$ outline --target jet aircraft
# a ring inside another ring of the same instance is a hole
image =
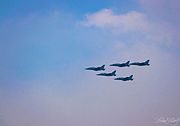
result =
[[[91,67],[84,69],[87,70],[100,71],[103,70],[104,72],[105,68],[105,65],[103,65],[99,67]]]
[[[115,80],[119,80],[126,81],[130,81],[131,80],[132,82],[133,78],[132,79],[133,75],[132,75],[128,77],[121,77],[113,79]]]
[[[150,65],[149,62],[151,60],[149,60],[142,62],[138,62],[130,63],[130,65],[145,66],[149,66]]]
[[[127,63],[120,63],[122,64],[118,63],[113,64],[109,65],[111,66],[124,67],[129,67],[130,65],[129,66],[130,61],[125,62]]]
[[[110,73],[103,73],[97,74],[95,75],[102,76],[116,76],[115,72],[116,74],[116,70]]]

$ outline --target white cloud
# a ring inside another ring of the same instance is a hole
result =
[[[86,18],[84,22],[82,23],[85,24],[87,26],[92,27],[90,26],[95,26],[100,28],[104,28],[120,30],[122,32],[140,31],[142,31],[143,32],[148,30],[148,26],[149,24],[147,20],[146,21],[146,16],[142,13],[135,11],[131,11],[127,13],[123,14],[116,14],[110,9],[103,9],[99,11],[91,14],[86,15]]]
[[[137,35],[135,35],[137,40],[140,40],[145,42],[156,43],[162,45],[169,46],[169,47],[173,45],[174,46],[175,44],[177,33],[173,32],[175,31],[169,23],[163,20],[158,21],[154,20],[151,19],[151,16],[148,16],[148,14],[140,12],[134,11],[130,11],[126,13],[122,14],[117,14],[110,9],[103,9],[94,13],[88,14],[87,14],[85,19],[82,24],[88,27],[92,27],[101,28],[101,29],[110,31],[119,36],[122,33],[127,33],[125,34],[132,33],[138,33],[142,34],[138,38]],[[132,34],[127,35],[131,37],[132,37]]]

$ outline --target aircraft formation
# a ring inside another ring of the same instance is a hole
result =
[[[130,63],[130,61],[128,61],[124,63],[117,63],[111,64],[108,66],[121,67],[130,67],[131,65],[134,66],[147,66],[151,65],[149,63],[150,60],[147,60],[143,62],[134,62]],[[95,67],[91,67],[85,68],[85,70],[100,71],[105,71],[105,65],[101,65],[103,66]],[[133,80],[133,75],[129,75],[131,76],[123,77],[119,77],[113,79],[115,80],[128,81],[132,80],[131,81]],[[103,73],[95,74],[98,76],[116,76],[116,70],[113,70],[115,71],[108,73],[103,72],[105,73]]]

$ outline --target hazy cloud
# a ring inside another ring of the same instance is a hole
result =
[[[161,30],[163,34],[161,34],[162,37],[165,33],[167,37],[167,32],[170,39],[171,37],[171,45],[173,42],[175,48],[176,47],[178,46],[178,48],[180,47],[179,43],[180,39],[180,19],[180,10],[179,6],[180,2],[179,0],[139,0],[139,2],[147,16],[157,24],[156,27],[159,31]]]
[[[170,0],[172,1],[166,0],[150,0],[152,1],[146,0],[139,0],[139,1],[141,5],[149,16],[153,16],[151,17],[162,20],[163,19],[165,21],[169,22],[173,22],[175,24],[179,24],[180,20],[180,14],[178,13],[180,10],[179,6],[180,2],[179,0]]]
[[[142,61],[148,58],[150,59],[150,67],[138,67],[132,66],[128,69],[124,68],[117,68],[118,76],[126,76],[130,74],[134,74],[134,80],[131,82],[114,81],[113,78],[104,78],[98,77],[93,73],[82,70],[75,75],[76,79],[71,80],[71,76],[69,81],[63,81],[56,75],[49,78],[43,81],[28,81],[23,83],[27,85],[34,85],[30,88],[25,88],[22,90],[17,90],[19,92],[13,95],[9,95],[2,94],[1,100],[4,102],[1,104],[3,121],[7,123],[7,126],[33,126],[31,125],[37,126],[41,125],[46,126],[53,125],[70,126],[74,125],[83,126],[96,126],[103,125],[108,126],[112,125],[117,126],[122,125],[131,126],[148,125],[146,126],[159,125],[155,123],[156,119],[162,116],[175,117],[179,117],[180,108],[179,95],[180,95],[179,88],[179,76],[180,72],[177,68],[180,61],[168,52],[163,52],[156,47],[139,43],[131,47],[124,46],[122,50],[118,48],[116,50],[116,61],[123,61],[127,60],[134,61]],[[69,85],[73,84],[75,85],[66,91],[59,86],[63,83]],[[110,63],[114,62],[112,54],[112,58],[104,57],[103,60]],[[174,62],[173,67],[169,61],[169,60]],[[114,68],[107,67],[107,71]],[[81,87],[76,88],[80,83]]]

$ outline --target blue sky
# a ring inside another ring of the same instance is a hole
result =
[[[64,0],[51,0],[53,1],[45,0],[25,0],[27,1],[19,0],[14,1],[12,0],[5,0],[1,1],[1,19],[8,17],[12,17],[13,15],[14,19],[16,16],[24,16],[30,13],[37,12],[47,12],[50,10],[56,9],[60,9],[75,13],[76,14],[82,14],[88,12],[96,11],[100,9],[100,8],[109,7],[115,7],[119,8],[118,10],[126,11],[127,9],[131,7],[135,8],[138,6],[135,6],[137,2],[132,0],[122,1],[124,0],[119,0],[105,1],[101,0],[97,1],[93,0],[91,1],[87,1],[75,0],[77,1],[71,0],[68,1]],[[117,6],[117,5],[121,5],[122,6]],[[130,3],[132,4],[129,4]]]
[[[156,122],[159,117],[180,118],[179,85],[180,70],[178,68],[180,62],[179,57],[179,32],[180,28],[177,1],[173,0],[170,2],[167,0],[154,0],[150,1],[146,0],[114,0],[110,1],[100,0],[83,1],[47,0],[33,0],[29,1],[17,0],[3,0],[0,5],[0,91],[0,117],[0,125],[5,126],[52,126],[56,125],[65,126],[110,126],[112,125],[117,126],[121,125],[132,126],[132,124],[136,126],[143,125],[149,126],[162,124]],[[117,76],[123,76],[134,75],[134,80],[130,82],[113,81],[113,78],[102,78],[97,77],[95,72],[84,71],[84,67],[106,65],[106,71],[110,72],[116,69],[108,66],[109,64],[117,62],[134,61],[144,61],[150,59],[150,67],[134,67],[117,69]]]

